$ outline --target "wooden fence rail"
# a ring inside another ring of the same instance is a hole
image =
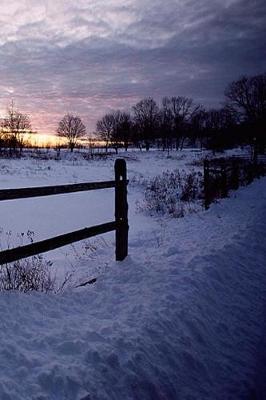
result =
[[[101,182],[82,183],[76,184],[61,185],[53,186],[33,187],[29,188],[9,189],[0,190],[0,201],[5,200],[19,199],[26,198],[46,196],[62,194],[77,192],[111,188],[115,186],[115,181],[103,181]]]
[[[204,201],[205,209],[208,209],[211,202],[218,198],[227,197],[229,190],[233,189],[233,190],[237,189],[240,185],[246,185],[252,182],[256,178],[266,174],[266,156],[257,156],[252,159],[245,157],[240,157],[234,156],[226,159],[225,158],[204,160]]]
[[[0,252],[0,264],[4,264],[45,252],[94,236],[116,230],[116,260],[121,261],[125,259],[128,254],[128,216],[127,193],[127,182],[126,162],[122,159],[117,159],[115,163],[115,181],[109,181],[62,185],[38,187],[0,190],[0,201],[61,194],[92,190],[111,188],[115,188],[115,221],[108,222],[103,224],[85,228],[34,243],[5,250]]]

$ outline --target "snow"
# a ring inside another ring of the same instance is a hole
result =
[[[135,202],[142,197],[142,189],[136,185],[129,184],[129,256],[123,263],[114,261],[114,238],[112,233],[49,253],[45,257],[53,261],[59,283],[66,272],[72,271],[73,277],[68,287],[57,294],[1,292],[0,297],[0,398],[16,400],[27,399],[42,400],[65,399],[78,400],[137,399],[166,400],[251,399],[256,388],[258,399],[264,399],[266,395],[264,380],[265,370],[265,336],[266,274],[265,267],[266,245],[266,177],[231,193],[229,198],[212,205],[209,209],[177,219],[148,217],[136,211]],[[113,191],[109,189],[103,191],[6,202],[0,204],[2,247],[7,247],[6,231],[12,230],[12,241],[17,242],[16,233],[34,229],[36,238],[45,237],[113,219]],[[112,179],[114,159],[86,161],[76,155],[76,160],[67,157],[61,161],[11,160],[0,160],[1,187],[18,187]],[[191,168],[190,164],[202,157],[202,153],[185,151],[168,157],[161,152],[133,153],[126,155],[130,180],[135,176],[152,177],[166,169]],[[97,283],[76,289],[76,283],[97,276]]]

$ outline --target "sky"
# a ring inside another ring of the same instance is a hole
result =
[[[1,0],[0,9],[0,116],[4,113],[13,98],[20,111],[30,114],[33,128],[41,133],[55,133],[59,121],[68,112],[80,115],[90,134],[95,130],[96,121],[106,113],[115,109],[127,110],[142,98],[152,96],[158,101],[164,96],[187,96],[208,107],[218,107],[223,100],[224,89],[231,82],[244,74],[251,75],[266,72],[266,0],[61,0]]]

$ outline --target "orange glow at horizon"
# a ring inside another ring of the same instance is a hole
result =
[[[24,135],[25,142],[29,142],[31,146],[40,147],[46,147],[50,146],[51,147],[62,146],[67,145],[68,142],[66,138],[57,136],[57,135],[52,134],[36,133],[29,133]],[[85,146],[90,144],[93,142],[94,147],[95,146],[104,146],[104,142],[96,139],[97,138],[84,138],[83,140],[81,139],[78,140],[78,144],[81,145],[85,145]]]
[[[65,138],[59,137],[55,135],[51,134],[34,133],[30,133],[24,135],[25,142],[29,142],[32,145],[38,147],[44,147],[49,146],[54,147],[59,145],[63,145],[67,144],[67,142]]]

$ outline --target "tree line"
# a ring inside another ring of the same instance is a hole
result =
[[[225,91],[225,98],[223,104],[220,108],[207,109],[190,98],[182,96],[163,97],[159,106],[152,97],[143,99],[133,106],[129,112],[117,110],[104,115],[96,124],[96,132],[99,138],[105,141],[107,147],[111,145],[117,149],[122,143],[127,150],[129,142],[149,150],[150,146],[156,144],[164,149],[182,149],[186,142],[193,144],[197,143],[202,147],[218,150],[241,144],[256,144],[263,149],[265,148],[266,96],[266,73],[263,74],[249,77],[245,76],[229,84]]]
[[[38,133],[32,130],[30,118],[28,115],[21,112],[15,107],[14,101],[12,101],[10,106],[7,109],[6,115],[0,120],[0,152],[8,152],[10,156],[16,156],[21,155],[23,149],[26,145],[31,147],[31,144],[26,142],[25,138],[27,133],[28,134]],[[68,147],[72,151],[77,144],[79,139],[86,137],[86,128],[79,116],[75,116],[71,114],[66,114],[59,123],[56,133],[59,137],[63,137],[67,139]]]
[[[195,103],[193,99],[182,96],[163,97],[159,105],[152,97],[144,98],[137,103],[128,111],[116,110],[106,114],[96,124],[96,136],[105,142],[106,150],[111,146],[117,150],[122,146],[127,150],[130,144],[149,150],[150,146],[155,144],[164,149],[182,149],[185,143],[198,144],[202,147],[218,150],[242,144],[256,144],[264,151],[266,143],[265,127],[266,123],[266,73],[254,76],[244,76],[237,80],[230,83],[226,89],[223,105],[219,108],[206,109],[202,105]],[[0,134],[0,150],[8,147],[10,154],[21,152],[24,145],[25,133],[32,133],[31,124],[29,116],[18,111],[12,102],[5,117],[1,119]],[[86,137],[86,128],[80,117],[69,113],[64,116],[58,124],[56,132],[59,137],[63,137],[67,139],[68,146],[72,152],[80,139]]]

